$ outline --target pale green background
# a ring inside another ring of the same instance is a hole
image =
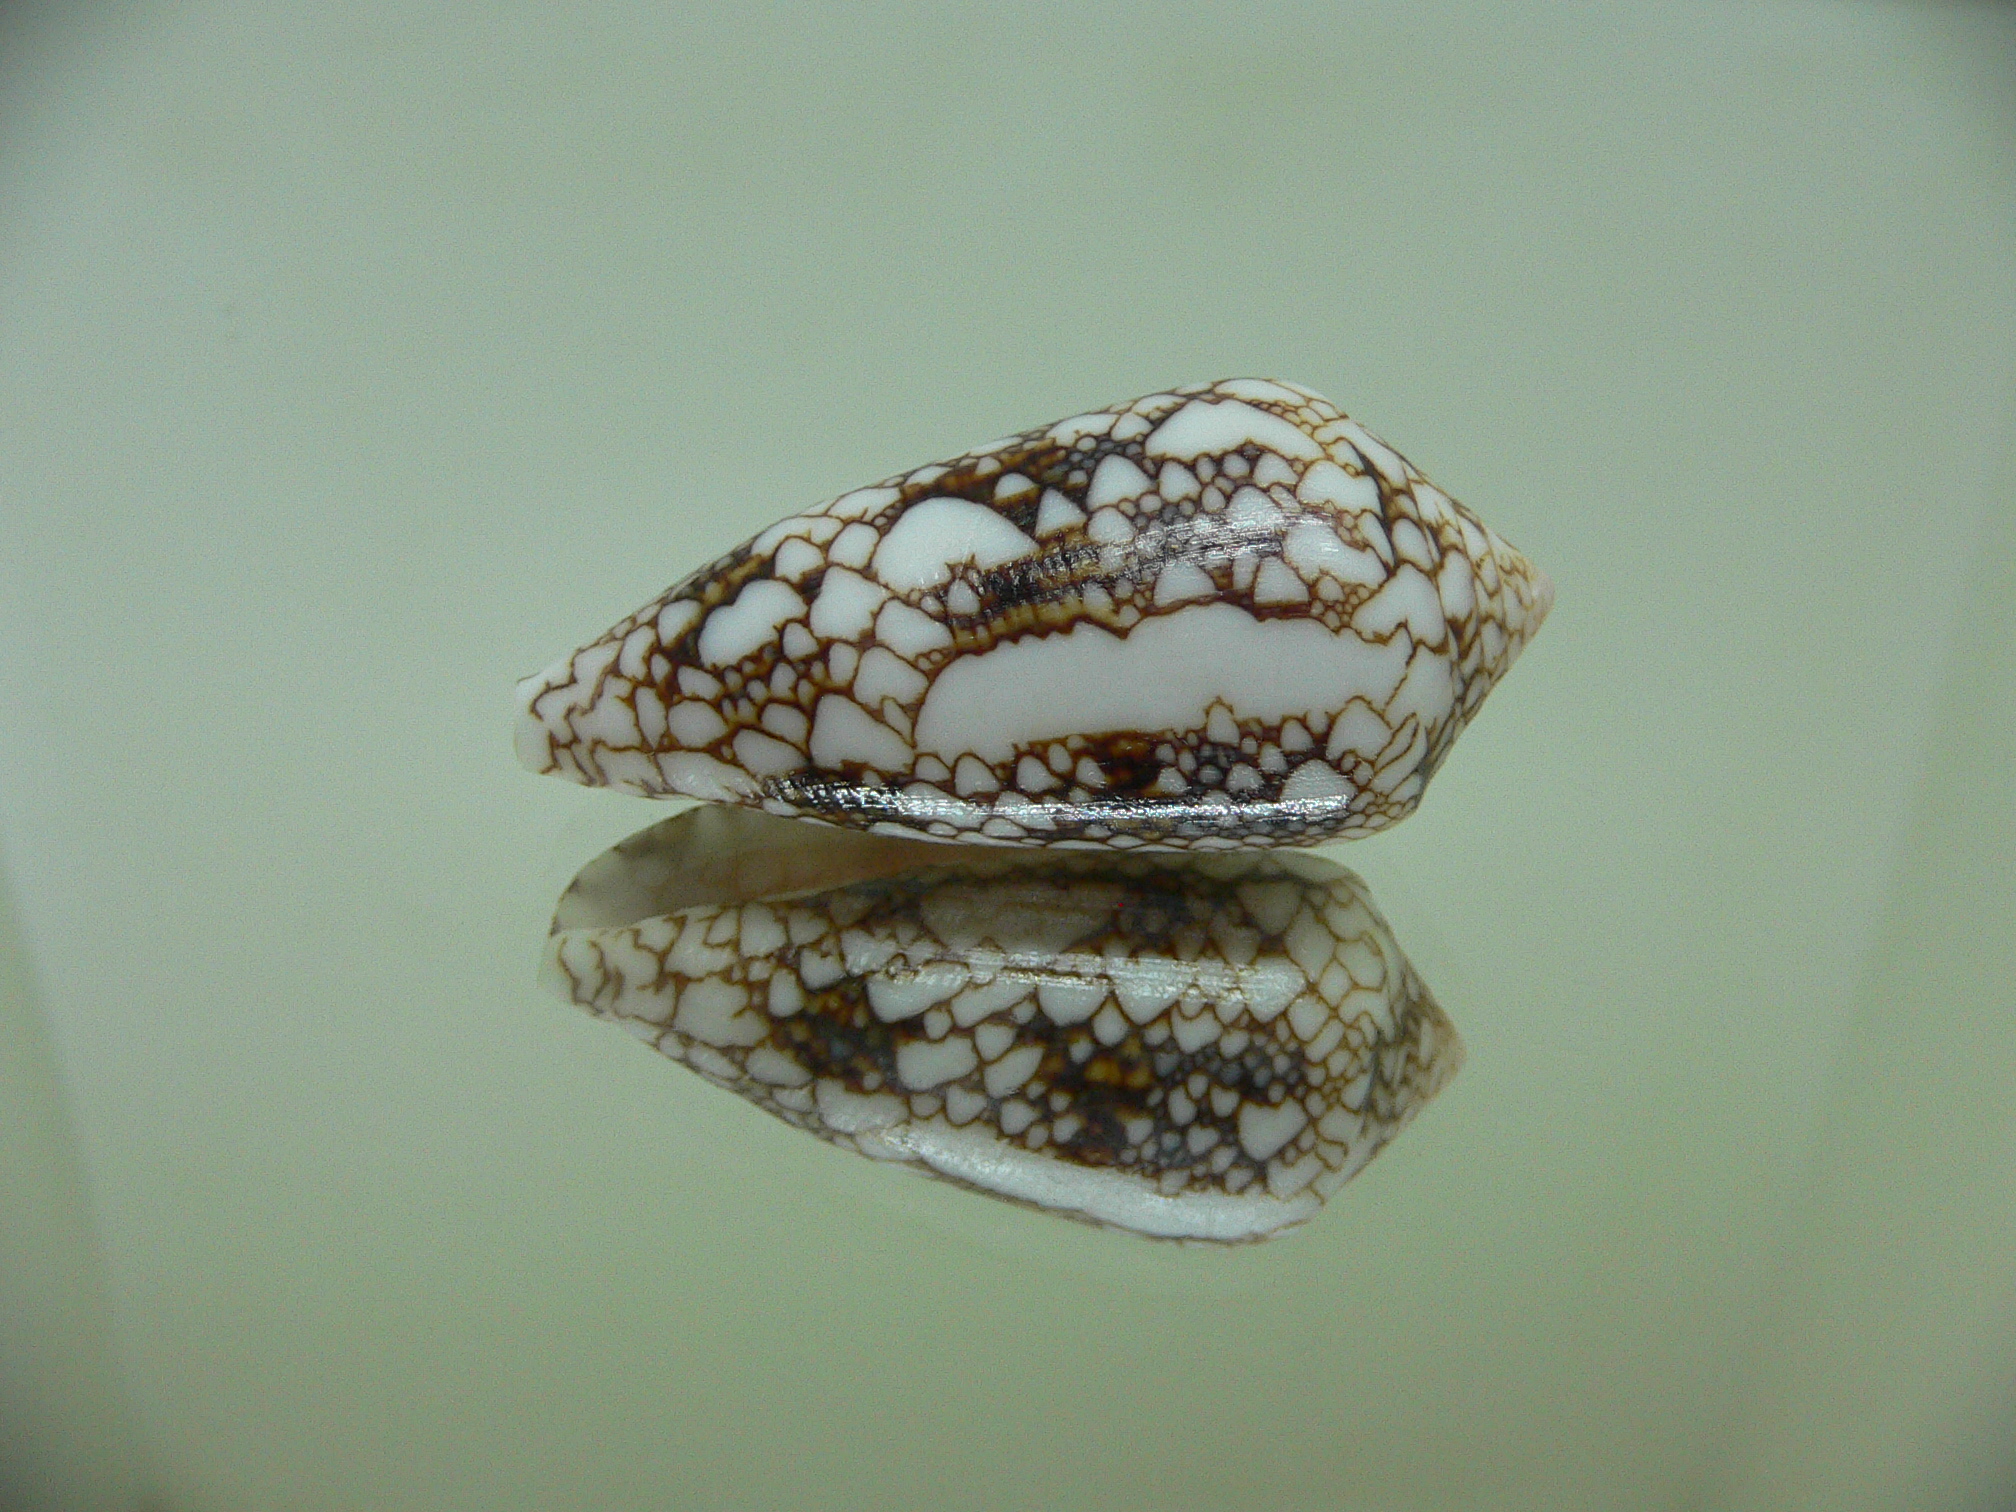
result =
[[[0,1506],[36,1509],[1399,1509],[1991,1508],[2016,1498],[2016,448],[2016,34],[2006,11],[1828,5],[832,7],[278,4],[14,7],[0,16],[0,968]],[[1471,1044],[1470,1066],[1409,1134],[1302,1235],[1230,1254],[1171,1250],[1058,1223],[848,1158],[778,1125],[536,993],[532,970],[551,901],[576,866],[656,811],[521,773],[508,745],[511,684],[786,510],[1012,430],[1166,385],[1252,372],[1311,384],[1384,434],[1553,574],[1556,613],[1405,827],[1348,850]]]

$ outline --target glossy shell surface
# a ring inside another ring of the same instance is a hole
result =
[[[1155,1237],[1226,1243],[1261,1239],[1306,1220],[1404,1126],[1461,1064],[1461,1044],[1354,875],[1317,857],[1258,853],[1201,857],[960,850],[817,829],[742,810],[706,805],[646,830],[587,866],[559,903],[543,973],[551,989],[785,1121],[847,1148],[1052,1213]]]
[[[1059,422],[862,489],[772,526],[520,687],[519,756],[531,769],[647,796],[686,795],[922,839],[1202,850],[1296,845],[1377,832],[1409,814],[1460,731],[1544,619],[1553,590],[1528,561],[1394,452],[1319,396],[1289,383],[1236,379],[1157,395]]]

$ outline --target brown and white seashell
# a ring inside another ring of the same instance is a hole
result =
[[[1260,1239],[1305,1220],[1391,1140],[1461,1064],[1457,1034],[1404,958],[1358,877],[1317,857],[1260,853],[1197,857],[963,850],[806,827],[747,810],[704,805],[639,833],[587,866],[559,902],[543,976],[567,1000],[624,1024],[663,1052],[789,1123],[862,1153],[1057,1214],[1157,1237],[1224,1242]]]
[[[1204,849],[1304,844],[1379,831],[1411,813],[1454,739],[1545,618],[1553,590],[1526,559],[1325,399],[1289,383],[1234,380],[1158,394],[1048,426],[847,495],[772,526],[522,687],[517,752],[531,769],[649,796],[688,795],[890,833],[1003,843]]]

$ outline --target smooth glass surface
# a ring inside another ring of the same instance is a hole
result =
[[[0,927],[3,1379],[13,1505],[184,1509],[1057,1508],[1994,1508],[2016,1492],[2016,907],[2016,532],[2016,34],[2001,11],[1810,4],[1703,6],[303,7],[14,7],[0,23],[0,848],[17,931]],[[1470,1050],[1451,1088],[1304,1232],[1232,1253],[1187,1252],[1078,1228],[854,1159],[788,1129],[542,994],[533,976],[554,898],[583,862],[656,816],[648,805],[529,776],[511,759],[512,684],[779,515],[995,436],[1164,386],[1249,372],[1310,384],[1394,443],[1553,577],[1553,616],[1401,827],[1346,849]]]

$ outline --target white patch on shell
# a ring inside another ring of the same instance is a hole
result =
[[[1382,706],[1406,673],[1405,645],[1370,645],[1349,632],[1333,633],[1314,620],[1258,619],[1233,604],[1193,604],[1143,622],[1124,638],[1095,625],[1081,624],[1062,634],[1022,638],[948,663],[935,678],[916,721],[915,744],[950,762],[969,752],[991,761],[1006,761],[1017,746],[1102,730],[1185,731],[1203,728],[1212,702],[1223,702],[1240,718],[1269,720],[1340,710],[1356,696]]]
[[[805,614],[807,608],[798,594],[788,585],[774,579],[758,579],[749,583],[731,604],[714,609],[700,632],[698,647],[699,658],[708,666],[719,667],[734,664],[775,639],[782,625]]]
[[[1249,445],[1302,461],[1322,457],[1321,447],[1291,422],[1235,399],[1222,401],[1191,400],[1147,437],[1143,447],[1147,455],[1189,461],[1205,455],[1222,455]]]
[[[868,629],[881,605],[889,599],[888,589],[844,567],[829,567],[811,607],[809,624],[813,634],[827,641],[856,639]]]
[[[1070,502],[1065,496],[1054,489],[1046,489],[1041,497],[1035,528],[1037,538],[1045,538],[1084,523],[1087,517],[1084,512]]]
[[[884,534],[872,560],[872,572],[882,583],[899,592],[925,590],[947,582],[956,566],[968,562],[983,568],[993,567],[1035,552],[1037,543],[993,509],[959,498],[931,497],[911,505]]]
[[[1152,486],[1151,481],[1134,462],[1122,455],[1114,454],[1102,459],[1092,476],[1085,495],[1085,507],[1090,510],[1137,498],[1149,492]]]
[[[910,746],[897,734],[850,699],[833,693],[821,698],[815,713],[808,751],[815,766],[833,771],[852,761],[884,773],[906,772],[914,755]]]

